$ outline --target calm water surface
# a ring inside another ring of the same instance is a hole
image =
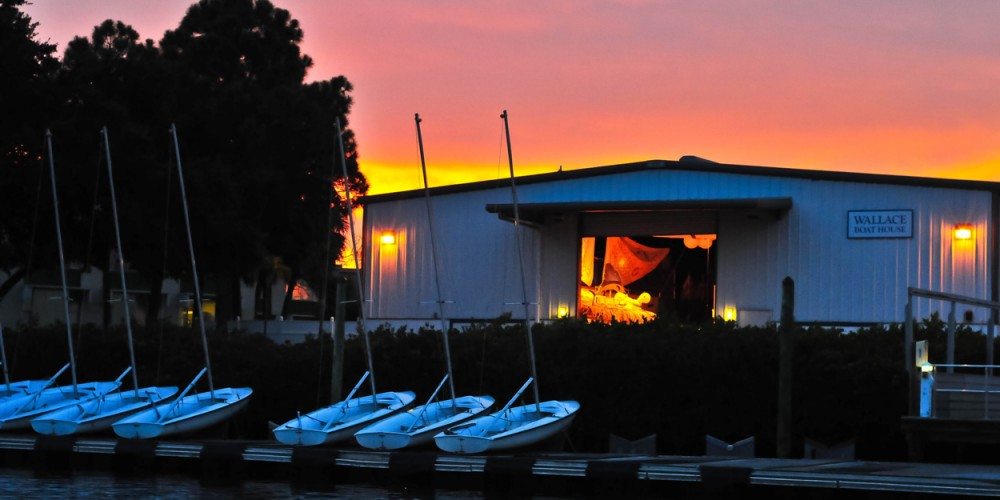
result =
[[[174,474],[159,474],[147,477],[123,477],[95,471],[79,471],[72,474],[53,474],[39,475],[31,470],[0,468],[0,498],[164,498],[376,498],[397,499],[420,498],[483,498],[479,491],[453,491],[431,490],[409,491],[403,488],[394,489],[375,485],[351,484],[324,486],[300,486],[278,481],[245,481],[220,485],[206,484],[190,476]]]

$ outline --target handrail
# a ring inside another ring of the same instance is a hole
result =
[[[987,369],[991,368],[996,369],[1000,369],[1000,365],[990,364],[956,364],[934,363],[930,363],[931,366],[938,367],[966,368],[982,368]]]
[[[935,387],[936,382],[932,377],[920,383],[927,383],[930,390],[930,416],[937,418],[938,406],[935,401],[936,399],[935,395],[943,392],[954,393],[977,394],[982,394],[983,410],[983,420],[990,420],[990,394],[1000,393],[1000,388],[995,388],[999,390],[991,390],[991,379],[995,377],[992,373],[995,369],[1000,368],[1000,365],[986,364],[929,364],[934,367],[940,366],[948,369],[947,374],[953,374],[953,368],[965,368],[969,369],[982,370],[982,384],[975,389],[971,383],[960,389],[944,388]],[[979,376],[978,373],[966,374],[966,375]]]
[[[908,295],[951,302],[959,302],[997,310],[1000,310],[1000,302],[995,302],[961,295],[935,291],[913,287],[908,287]]]
[[[958,303],[985,308],[991,311],[986,338],[985,355],[986,364],[974,366],[970,365],[963,367],[970,368],[982,368],[989,371],[998,367],[993,362],[994,335],[997,325],[997,319],[1000,314],[1000,303],[968,296],[913,287],[907,287],[907,298],[904,313],[904,362],[908,377],[908,406],[910,415],[917,412],[918,397],[916,392],[917,384],[914,344],[914,308],[913,301],[914,297],[949,302],[951,306],[947,318],[945,363],[935,365],[945,368],[948,373],[953,373],[955,368],[964,366],[955,363],[956,336],[958,325],[956,314]],[[985,371],[983,375],[990,376]]]

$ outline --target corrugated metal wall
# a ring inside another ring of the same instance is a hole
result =
[[[514,312],[517,317],[523,317],[521,279],[515,246],[514,226],[485,211],[484,204],[509,202],[509,192],[477,192],[433,198],[436,228],[438,263],[441,269],[441,287],[446,316],[452,319],[494,318],[506,311]],[[432,318],[437,311],[430,241],[427,237],[426,209],[423,197],[393,202],[373,204],[366,207],[365,230],[368,246],[364,267],[369,299],[369,314],[373,320]],[[526,226],[521,232],[528,297],[534,312],[538,299],[538,232]],[[396,237],[396,245],[382,245],[378,239],[383,232],[392,232]]]
[[[751,219],[744,213],[722,212],[718,224],[718,310],[727,305],[754,312],[758,319],[767,310],[775,320],[779,309],[781,279],[787,274],[797,281],[796,315],[799,320],[826,322],[900,322],[908,285],[989,299],[988,238],[991,197],[989,192],[965,190],[662,169],[580,178],[518,186],[522,203],[589,201],[678,200],[792,197],[794,207],[780,218],[762,217]],[[514,245],[513,225],[484,210],[486,203],[510,203],[509,189],[492,189],[435,196],[434,202],[444,298],[451,301],[445,313],[454,318],[492,318],[507,310],[520,317],[521,288]],[[372,250],[367,271],[373,319],[431,318],[435,310],[432,271],[423,198],[375,203],[367,207],[366,230]],[[575,309],[576,298],[579,222],[572,216],[524,232],[529,298],[543,319],[553,317],[560,304]],[[912,239],[852,240],[847,238],[847,210],[913,209],[915,231]],[[957,246],[950,233],[958,222],[975,225],[974,241]],[[396,231],[398,248],[385,248],[376,238],[384,230]],[[915,313],[924,318],[941,305],[931,301],[917,301]],[[974,311],[976,321],[985,317],[985,311]]]

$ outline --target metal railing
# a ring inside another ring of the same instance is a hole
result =
[[[909,407],[911,415],[919,414],[919,398],[915,397],[918,384],[917,367],[915,360],[913,301],[915,297],[950,302],[950,308],[947,319],[946,342],[946,361],[942,364],[937,364],[933,366],[945,368],[947,374],[954,373],[955,368],[989,367],[984,369],[984,376],[987,383],[992,375],[992,368],[1000,368],[1000,366],[994,365],[994,358],[993,354],[998,315],[1000,315],[1000,303],[972,297],[912,287],[908,287],[905,310],[904,333],[904,354],[909,383]],[[955,342],[957,327],[957,304],[967,305],[989,309],[990,313],[985,340],[985,365],[965,365],[955,364]]]
[[[955,402],[949,401],[949,415],[941,415],[940,411],[944,394],[958,394],[981,395],[983,409],[982,420],[991,420],[990,403],[991,397],[997,398],[996,401],[1000,401],[1000,384],[996,385],[992,384],[995,371],[1000,369],[1000,365],[980,364],[939,364],[935,365],[927,364],[922,372],[933,374],[934,370],[941,368],[948,368],[947,374],[953,374],[955,369],[964,370],[982,370],[981,384],[957,384],[955,379],[942,381],[945,387],[938,387],[939,382],[931,376],[923,376],[921,380],[921,391],[920,412],[921,416],[935,418],[954,418],[964,413],[961,409],[955,410],[951,405]],[[927,371],[930,366],[933,370]],[[924,399],[930,397],[929,401]]]

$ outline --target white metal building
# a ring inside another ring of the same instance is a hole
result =
[[[746,324],[761,324],[779,319],[782,278],[790,275],[796,282],[796,319],[828,325],[856,325],[902,321],[907,285],[997,301],[997,225],[1000,220],[1000,183],[980,182],[719,164],[691,156],[677,161],[652,161],[518,177],[528,298],[534,317],[540,320],[588,314],[595,294],[607,297],[604,302],[643,309],[644,319],[659,314],[721,316]],[[508,312],[523,318],[521,283],[512,220],[510,181],[506,179],[432,188],[434,224],[446,316],[454,321],[489,320]],[[424,324],[436,316],[432,255],[423,190],[371,196],[365,199],[363,267],[372,323]],[[612,268],[613,260],[648,273],[612,289],[608,286],[624,282]],[[646,267],[611,256],[611,248],[626,242]],[[926,317],[936,310],[946,315],[946,306],[930,300],[915,303],[915,316]],[[960,320],[979,324],[987,319],[985,310],[961,311]]]

